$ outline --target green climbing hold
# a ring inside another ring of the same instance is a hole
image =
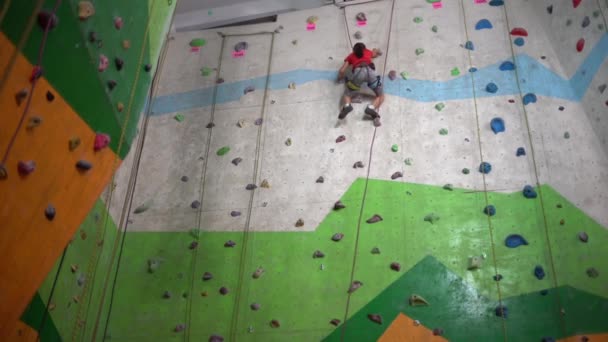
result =
[[[217,151],[217,154],[218,156],[222,156],[226,154],[230,151],[230,147],[226,146],[225,146],[221,148]]]
[[[414,161],[410,158],[406,158],[404,161],[405,164],[409,166],[411,166],[413,162]]]
[[[460,72],[458,68],[456,67],[451,70],[451,74],[452,76],[456,76],[460,75]]]
[[[418,48],[415,50],[415,54],[418,56],[424,53],[425,52],[423,48]]]
[[[420,23],[423,22],[423,19],[420,17],[416,17],[412,20],[416,23]]]
[[[466,175],[470,173],[470,170],[467,168],[463,168],[462,171],[462,173]]]
[[[564,134],[564,138],[567,139],[571,138],[570,137],[570,136],[569,132],[565,132]]]
[[[289,138],[285,141],[285,145],[287,146],[291,146],[292,145],[292,141],[291,138]]]
[[[442,128],[439,130],[439,134],[442,135],[446,135],[448,134],[448,130],[444,128]]]
[[[391,148],[392,152],[398,152],[398,146],[397,144],[393,144]]]
[[[434,27],[433,25],[431,29],[432,31],[432,32],[436,33],[438,32],[438,28],[435,24]]]
[[[409,75],[408,74],[406,71],[404,71],[400,73],[401,77],[405,80],[407,80]]]
[[[601,13],[600,10],[595,10],[593,13],[593,17],[596,18],[598,18],[599,17]]]
[[[190,46],[193,47],[201,47],[205,45],[207,41],[201,38],[195,38],[197,39],[192,39],[190,42]]]
[[[439,216],[434,213],[430,213],[424,217],[424,221],[433,224],[439,220],[440,218]]]
[[[448,183],[449,184],[445,184],[443,187],[443,189],[450,191],[453,191],[453,185]]]
[[[209,76],[213,70],[213,69],[206,67],[204,67],[200,69],[201,71],[201,75],[204,76]]]
[[[444,103],[438,103],[435,105],[435,109],[438,111],[442,111],[445,107]]]
[[[175,115],[174,118],[176,121],[180,122],[184,121],[184,115],[180,113],[179,113]]]

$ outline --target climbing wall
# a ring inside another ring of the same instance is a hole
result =
[[[330,6],[278,15],[278,22],[171,34],[160,67],[153,96],[139,134],[111,186],[126,201],[99,201],[82,226],[101,219],[107,222],[104,240],[114,244],[100,252],[98,276],[91,279],[93,303],[83,307],[86,316],[73,311],[82,276],[70,268],[47,280],[21,319],[35,323],[37,308],[56,304],[53,312],[56,334],[130,341],[286,341],[604,341],[608,339],[606,270],[608,161],[604,140],[605,95],[599,87],[606,79],[606,4],[599,1],[383,0],[341,8]],[[355,97],[353,112],[343,121],[337,120],[344,85],[336,82],[338,67],[358,40],[384,53],[374,61],[386,94],[379,126],[362,114],[370,96]],[[63,264],[82,266],[74,249]]]
[[[0,1],[0,68],[2,75],[0,90],[4,114],[0,118],[0,145],[2,153],[0,164],[0,219],[3,265],[0,269],[0,299],[3,304],[0,314],[0,335],[9,340],[44,340],[91,339],[84,336],[85,326],[89,337],[93,330],[98,307],[103,307],[101,292],[93,280],[105,277],[112,263],[108,255],[118,231],[104,209],[112,200],[125,201],[108,191],[99,199],[111,180],[131,148],[145,102],[174,6],[171,1],[155,1],[134,3],[86,1],[8,1]]]

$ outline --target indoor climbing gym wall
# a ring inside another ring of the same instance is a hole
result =
[[[67,340],[90,341],[103,324],[98,320],[109,304],[103,288],[110,274],[112,249],[119,234],[106,209],[110,202],[125,201],[111,191],[113,176],[133,146],[162,46],[166,38],[174,8],[173,1],[120,1],[2,0],[0,4],[0,97],[2,112],[0,116],[0,144],[2,156],[0,163],[0,254],[3,261],[0,271],[0,341],[56,341]]]
[[[195,31],[168,32],[175,4],[171,1],[22,1],[0,1],[2,99],[6,114],[1,116],[0,142],[5,151],[0,182],[0,219],[4,265],[0,276],[2,332],[16,341],[308,341],[389,342],[414,341],[608,341],[608,29],[608,0],[388,0],[339,2],[317,8],[278,14],[276,21]],[[373,94],[366,89],[352,98],[354,110],[343,120],[338,119],[345,84],[337,80],[338,70],[357,41],[382,52],[373,60],[387,97],[375,121],[363,113]]]

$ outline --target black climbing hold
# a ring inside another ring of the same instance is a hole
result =
[[[523,190],[523,195],[525,198],[532,199],[537,197],[537,194],[532,186],[528,185],[526,185]]]
[[[194,241],[190,243],[189,248],[191,250],[193,250],[197,248],[199,244],[197,241]]]
[[[225,339],[221,336],[219,335],[212,335],[211,337],[210,335],[208,342],[223,342],[224,340]]]
[[[321,176],[317,178],[316,183],[324,183],[324,178],[325,177]]]
[[[182,295],[183,298],[188,298],[188,293],[186,292],[185,291]]]
[[[497,317],[508,318],[508,309],[507,307],[503,305],[500,305],[495,308],[495,314]]]
[[[536,278],[540,280],[544,278],[545,277],[545,273],[543,267],[539,265],[536,265],[534,269],[534,274]]]
[[[322,258],[326,255],[324,253],[319,250],[316,250],[313,254],[313,258]]]
[[[81,171],[85,171],[89,170],[93,167],[92,163],[89,162],[85,160],[79,160],[76,164],[76,168]]]
[[[229,293],[229,292],[228,288],[224,287],[221,287],[219,291],[220,294],[225,295]]]
[[[345,207],[345,206],[341,201],[337,201],[334,205],[333,209],[336,210],[344,209]]]
[[[587,275],[591,278],[597,278],[599,275],[599,271],[593,267],[591,267],[586,270]]]
[[[547,295],[549,291],[546,289],[544,289],[540,291],[540,293],[542,296],[546,296]]]
[[[181,179],[182,182],[188,182],[189,178],[186,176],[182,176]]]
[[[588,238],[589,238],[587,233],[585,232],[579,232],[577,236],[578,236],[579,240],[585,243],[588,242]]]
[[[336,143],[338,143],[342,142],[346,140],[346,137],[344,135],[340,135],[340,136],[336,138]]]
[[[172,297],[172,295],[170,291],[165,291],[163,294],[163,298],[168,299]]]
[[[551,5],[546,8],[546,9],[548,13],[548,14],[552,14],[553,12],[553,5]]]
[[[257,185],[253,184],[247,184],[246,189],[247,190],[253,190],[257,188]]]
[[[493,276],[493,278],[495,281],[499,281],[502,280],[503,276],[501,274],[497,274]]]
[[[563,111],[565,108],[563,106],[559,106],[558,110],[559,109],[561,111]]]
[[[375,214],[370,218],[366,221],[366,222],[370,224],[376,223],[382,221],[383,219],[380,215],[376,214]]]
[[[486,174],[490,173],[492,168],[490,164],[486,162],[482,162],[479,167],[479,172]]]
[[[117,82],[113,80],[109,80],[108,82],[107,80],[107,86],[110,91],[111,91],[116,87],[117,83]]]
[[[241,215],[241,212],[239,211],[231,211],[230,215],[233,217],[237,217]]]
[[[390,269],[394,271],[398,271],[397,272],[401,270],[401,265],[397,262],[392,262],[390,265]]]
[[[49,204],[45,210],[45,217],[50,221],[52,221],[56,215],[56,211],[55,207],[51,204]]]
[[[363,168],[364,166],[363,162],[361,161],[357,161],[353,166],[353,168]]]
[[[224,247],[234,247],[236,244],[237,243],[231,240],[228,240],[224,245]]]
[[[542,342],[556,342],[554,338],[552,337],[543,337],[541,341]]]
[[[199,200],[194,200],[191,204],[191,208],[194,209],[198,209],[200,207],[201,203]]]
[[[242,162],[242,158],[239,157],[235,158],[230,162],[236,166],[238,166],[238,164]]]
[[[46,96],[47,101],[50,102],[54,101],[55,97],[50,91],[47,91]]]
[[[344,235],[345,234],[339,233],[337,233],[333,235],[331,239],[332,241],[337,242],[343,239]]]
[[[116,57],[114,61],[115,63],[116,68],[118,71],[122,70],[122,69],[124,65],[124,61],[121,59],[117,57]]]
[[[363,286],[363,283],[357,280],[354,280],[349,288],[348,293],[352,293],[356,291],[356,290],[362,286]]]
[[[525,156],[526,154],[524,147],[519,147],[516,152],[516,156]]]
[[[256,303],[252,303],[250,306],[250,308],[254,311],[258,311],[260,308],[261,307],[260,304]]]
[[[57,16],[53,13],[49,11],[41,11],[38,15],[37,20],[38,24],[43,31],[51,30],[55,28],[58,24],[58,20]]]
[[[544,60],[546,59],[546,55],[545,57],[544,55],[540,57],[543,61]]]
[[[184,324],[178,324],[174,329],[175,332],[181,332],[185,330],[186,325]]]
[[[236,44],[235,43],[234,50],[237,52],[248,49],[248,43],[243,41]]]
[[[144,67],[145,72],[150,72],[152,69],[152,65],[150,64],[146,64]]]
[[[338,326],[341,322],[341,320],[337,319],[332,319],[330,322],[330,324],[335,325],[333,326]]]
[[[23,89],[16,93],[15,98],[17,105],[20,106],[23,101],[24,100],[26,99],[29,93],[29,92],[26,88]]]
[[[382,316],[378,314],[368,314],[367,316],[369,320],[380,325],[383,323]]]
[[[402,178],[403,176],[402,172],[396,171],[398,172],[396,172],[391,175],[391,179],[394,180],[398,178]]]
[[[213,277],[213,275],[209,272],[204,272],[203,277],[202,275],[202,280],[205,281],[211,280]]]
[[[486,215],[490,216],[494,216],[496,214],[496,210],[494,206],[493,205],[489,205],[485,207],[483,211]]]
[[[379,248],[378,247],[374,247],[373,249],[372,247],[371,253],[374,254],[379,254],[381,253]]]
[[[211,128],[215,126],[215,124],[211,122],[207,124],[206,127],[207,128]]]

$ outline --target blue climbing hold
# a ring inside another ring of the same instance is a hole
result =
[[[496,210],[494,206],[493,205],[489,205],[485,207],[483,211],[486,215],[490,216],[494,216],[496,214]]]
[[[478,21],[475,27],[476,30],[488,29],[492,29],[493,27],[490,21],[486,19],[482,19]]]
[[[545,277],[545,273],[543,267],[539,265],[537,265],[534,270],[534,274],[536,278],[540,280],[544,278]]]
[[[472,51],[474,50],[474,46],[472,41],[467,41],[464,46],[466,50],[467,49]]]
[[[528,243],[524,237],[518,234],[512,234],[508,236],[507,236],[505,240],[505,245],[510,248],[515,248],[524,245],[528,245]]]
[[[492,82],[490,83],[488,83],[486,87],[486,91],[490,93],[496,93],[498,90],[498,88],[496,84]]]
[[[486,174],[490,173],[491,169],[492,169],[491,164],[490,164],[486,162],[482,162],[479,167],[479,172]]]
[[[496,134],[500,133],[505,131],[505,124],[502,118],[497,117],[492,119],[490,124],[492,131]]]
[[[507,307],[503,305],[500,305],[495,308],[495,313],[497,317],[507,318],[508,316],[508,309]]]
[[[499,67],[500,70],[503,71],[510,71],[515,69],[515,64],[510,61],[504,61]]]
[[[530,104],[531,103],[536,103],[537,101],[537,97],[536,95],[532,93],[527,93],[529,94],[524,95],[523,100],[523,104],[526,105]]]
[[[524,45],[525,43],[524,39],[520,37],[519,37],[514,40],[514,44],[520,47]]]
[[[502,0],[491,0],[489,3],[490,6],[502,6],[504,5],[504,1]]]
[[[525,156],[526,154],[524,147],[519,147],[516,152],[516,156],[518,157],[521,156]]]
[[[537,197],[537,194],[533,187],[529,185],[526,185],[523,190],[523,195],[525,198],[532,199]]]
[[[478,69],[474,67],[471,67],[469,70],[469,72],[474,73],[475,71],[476,73]]]

